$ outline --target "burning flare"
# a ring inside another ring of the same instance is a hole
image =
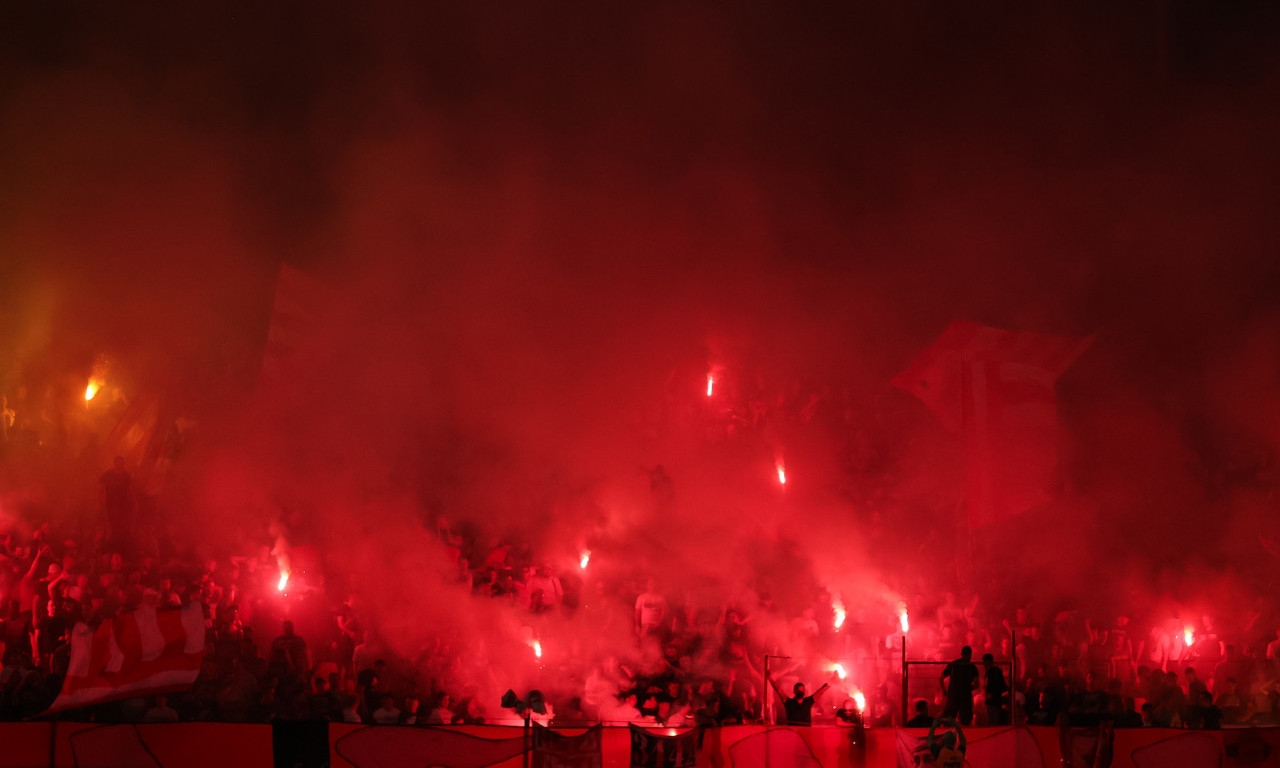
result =
[[[834,618],[833,624],[836,631],[840,630],[846,618],[846,612],[843,603],[838,599],[833,602]]]
[[[542,648],[541,644],[539,640],[536,639],[532,641],[531,646],[533,649],[535,656],[535,658],[540,659],[542,658]]]
[[[84,398],[86,402],[91,401],[96,395],[100,389],[100,384],[91,380],[88,384],[85,391]]]
[[[909,621],[907,609],[905,603],[901,603],[899,607],[898,616],[901,632],[906,634],[909,630]]]
[[[588,550],[582,550],[580,557],[580,563],[579,561],[580,569],[584,570],[588,567],[591,555],[591,552]]]
[[[842,680],[846,678],[847,674],[842,664],[837,663],[832,666],[833,671],[837,674],[838,678]]]
[[[713,397],[714,381],[714,376],[708,373],[707,382],[706,397]]]
[[[856,708],[860,712],[864,711],[866,707],[866,700],[864,695],[860,690],[853,693],[853,697]]]
[[[1193,647],[1195,640],[1193,628],[1185,625],[1183,635],[1184,645],[1188,648]]]
[[[277,585],[277,590],[283,593],[287,587],[291,574],[289,570],[282,568],[280,571],[279,579]]]
[[[787,481],[785,469],[781,463],[777,463],[777,472],[778,480],[781,485],[785,485]]]

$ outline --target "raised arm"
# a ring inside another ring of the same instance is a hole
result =
[[[788,698],[784,691],[779,687],[777,682],[771,674],[768,678],[768,682],[779,698],[785,702]]]

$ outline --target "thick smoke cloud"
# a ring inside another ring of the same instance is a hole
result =
[[[337,4],[135,12],[65,7],[11,12],[0,94],[6,391],[28,381],[72,389],[105,352],[135,390],[162,390],[202,424],[202,442],[176,496],[189,505],[190,533],[215,549],[266,519],[290,520],[291,546],[314,545],[333,580],[376,614],[389,648],[411,657],[452,626],[475,656],[526,654],[527,622],[509,611],[461,600],[434,535],[440,516],[489,540],[527,541],[542,560],[569,571],[583,548],[596,553],[584,599],[600,575],[657,578],[665,589],[712,603],[769,595],[787,610],[807,605],[819,587],[859,598],[878,619],[928,584],[953,583],[961,461],[959,444],[888,380],[953,319],[1097,338],[1094,347],[1061,382],[1064,474],[1054,507],[984,536],[976,551],[1000,581],[990,601],[1091,599],[1116,612],[1150,594],[1192,605],[1214,591],[1244,600],[1268,557],[1257,542],[1274,500],[1223,487],[1240,445],[1275,456],[1275,333],[1276,114],[1256,99],[1276,73],[1250,30],[1269,21],[1218,16],[1205,7],[1076,11],[1069,17],[1004,7],[971,16],[949,9],[694,8],[672,3],[633,9],[565,3],[494,11],[466,5],[363,9]],[[719,370],[724,393],[830,391],[861,441],[852,447],[816,429],[776,429],[741,442],[714,437],[714,406],[700,395],[708,370]],[[288,381],[261,386],[257,377],[279,263],[295,264],[333,292]],[[627,609],[602,624],[540,627],[562,649],[592,633],[626,643]],[[842,480],[848,455],[865,455],[881,495],[851,504]],[[647,472],[659,463],[673,476],[675,503],[656,501]],[[779,459],[790,476],[785,493],[772,478]],[[871,515],[887,534],[868,538]]]

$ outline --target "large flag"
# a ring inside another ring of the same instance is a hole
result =
[[[1057,463],[1057,415],[1056,380],[1089,346],[1093,339],[999,330],[967,322],[954,322],[891,383],[918,397],[947,428],[962,435],[965,449],[966,503],[971,529],[981,528],[1045,503]]]
[[[557,733],[535,722],[532,727],[532,753],[530,761],[531,768],[603,768],[603,726],[598,724],[576,736],[568,736]]]
[[[194,683],[200,671],[204,649],[205,630],[202,605],[194,603],[180,609],[161,609],[145,604],[134,611],[103,622],[94,630],[81,621],[72,631],[70,664],[60,694],[46,713],[119,699],[184,690]]]
[[[157,428],[161,425],[160,399],[151,395],[139,395],[131,401],[103,443],[101,451],[103,463],[110,464],[116,456],[124,457],[127,467],[137,467],[143,462],[159,431],[163,438],[163,430]]]
[[[528,750],[528,740],[524,735],[502,739],[487,739],[449,728],[374,725],[354,730],[339,738],[333,745],[338,756],[357,768],[421,768],[425,766],[439,766],[443,768],[484,768],[519,756]]]
[[[336,293],[319,281],[282,262],[278,276],[267,338],[263,356],[262,378],[263,384],[275,384],[296,376],[308,349],[318,335],[321,325],[335,303]]]
[[[814,754],[807,742],[795,730],[787,728],[766,728],[766,730],[741,739],[733,744],[729,750],[733,768],[822,768],[822,764]]]
[[[926,738],[919,733],[919,729],[895,729],[898,768],[922,768],[926,766],[943,766],[949,762],[969,768],[1003,768],[1010,765],[1019,768],[1044,768],[1048,764],[1034,735],[1024,727],[998,729],[985,729],[975,732],[976,738],[965,743],[962,749],[957,749],[955,743],[945,744],[941,738],[931,747]],[[1105,768],[1100,764],[1079,762],[1074,768]]]

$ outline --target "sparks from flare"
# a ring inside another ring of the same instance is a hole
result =
[[[846,612],[842,601],[838,600],[833,602],[834,618],[833,624],[836,631],[840,630],[846,618]]]
[[[584,550],[580,556],[580,560],[579,564],[580,568],[584,570],[588,567],[591,555],[591,552],[588,550]]]

